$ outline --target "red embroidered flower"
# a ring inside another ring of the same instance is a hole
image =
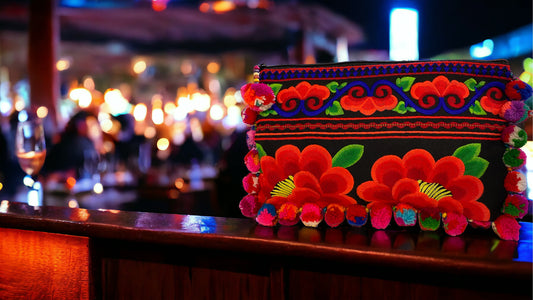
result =
[[[453,80],[450,82],[447,77],[441,75],[436,77],[433,81],[427,81],[414,84],[411,89],[411,95],[415,100],[419,100],[418,104],[421,108],[426,109],[434,108],[438,103],[441,98],[446,102],[447,106],[453,109],[457,109],[462,108],[465,104],[465,98],[470,94],[468,87],[463,83]]]
[[[480,104],[482,108],[486,111],[496,115],[500,113],[501,108],[507,101],[503,90],[497,87],[492,87],[487,90],[484,96],[480,99]]]
[[[309,83],[304,81],[299,83],[296,87],[290,87],[286,89],[280,90],[277,96],[277,101],[280,105],[281,109],[285,111],[290,111],[296,109],[301,101],[305,101],[305,105],[312,110],[316,110],[320,108],[324,105],[324,101],[330,96],[330,90],[326,86],[316,85],[312,85]]]
[[[261,168],[262,172],[259,178],[261,189],[259,195],[259,202],[273,204],[278,211],[283,203],[294,203],[299,209],[306,203],[314,203],[323,208],[332,202],[345,207],[356,202],[353,198],[345,195],[353,189],[354,180],[350,172],[343,167],[332,167],[332,157],[326,149],[318,145],[309,145],[301,151],[294,145],[286,145],[276,150],[275,157],[267,156],[261,157]]]
[[[431,154],[424,149],[415,149],[410,151],[401,158],[394,155],[383,156],[375,162],[371,170],[372,181],[365,182],[357,187],[357,193],[360,198],[368,202],[369,208],[378,203],[385,203],[392,206],[402,203],[411,205],[417,209],[432,207],[438,207],[441,212],[453,212],[463,215],[469,219],[479,221],[487,221],[490,217],[490,212],[484,204],[477,201],[482,194],[484,189],[482,182],[476,177],[464,174],[465,168],[464,164],[458,157],[447,156],[435,162]]]
[[[392,90],[389,86],[383,85],[377,88],[373,96],[368,96],[364,87],[358,86],[353,87],[349,90],[348,94],[342,97],[340,101],[341,107],[344,109],[356,112],[359,111],[366,116],[371,115],[377,111],[392,110],[397,106],[398,102],[397,97],[392,94]]]

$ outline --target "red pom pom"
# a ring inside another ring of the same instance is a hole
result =
[[[467,219],[464,215],[451,212],[449,212],[443,217],[444,229],[447,234],[451,236],[456,236],[462,234],[465,230],[468,223]]]
[[[327,224],[331,227],[333,228],[338,226],[344,221],[345,217],[344,211],[344,207],[341,206],[333,203],[328,205],[325,214],[324,219],[326,223]]]
[[[516,171],[512,171],[507,174],[505,179],[504,182],[504,186],[507,191],[515,193],[520,193],[524,192],[527,188],[527,181],[525,175],[520,172]]]
[[[419,225],[422,230],[427,231],[433,231],[437,230],[440,226],[441,214],[439,209],[437,208],[432,207],[428,207],[420,210],[418,218],[419,220]]]
[[[356,227],[362,226],[366,224],[368,218],[368,214],[365,206],[358,204],[355,204],[348,206],[346,212],[346,218],[349,224],[353,226],[358,226]]]
[[[298,207],[292,203],[283,203],[278,211],[278,223],[285,226],[291,226],[297,224],[299,220],[299,214]]]
[[[526,100],[530,97],[531,97],[533,91],[532,90],[531,86],[530,86],[521,80],[513,80],[506,85],[505,92],[506,96],[511,100]]]
[[[246,107],[242,110],[241,115],[243,122],[244,123],[248,125],[252,125],[256,122],[258,114],[257,112],[249,108],[250,107]]]
[[[493,230],[501,239],[506,240],[510,240],[519,241],[519,232],[521,227],[515,218],[506,215],[502,215],[493,222],[492,226]]]
[[[259,184],[259,179],[258,175],[253,173],[250,173],[244,177],[242,183],[243,183],[243,187],[246,192],[250,194],[258,193],[260,185]]]

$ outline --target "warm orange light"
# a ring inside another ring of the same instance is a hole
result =
[[[206,2],[204,2],[200,4],[199,9],[202,13],[206,13],[208,12],[210,8],[210,4]]]
[[[174,183],[176,188],[180,190],[181,189],[184,187],[184,183],[185,183],[183,178],[177,178]]]
[[[167,4],[168,0],[152,0],[152,9],[159,12],[164,10],[167,8]]]
[[[235,2],[234,4],[233,1],[225,0],[219,0],[221,1],[217,1],[213,2],[212,7],[213,11],[216,13],[224,13],[232,10],[236,8]]]
[[[66,185],[67,189],[71,190],[75,185],[76,183],[76,179],[73,177],[68,177],[66,180]]]
[[[220,64],[216,62],[210,62],[207,66],[207,71],[210,73],[215,74],[219,72],[220,68]]]
[[[157,142],[157,147],[160,151],[164,151],[167,150],[170,144],[169,140],[166,138],[160,138]]]
[[[146,62],[144,60],[140,60],[136,62],[135,62],[133,66],[133,71],[137,74],[143,73],[146,70],[147,66]]]
[[[63,58],[59,60],[58,60],[56,64],[56,67],[58,71],[62,71],[66,70],[70,68],[70,61],[67,59]]]

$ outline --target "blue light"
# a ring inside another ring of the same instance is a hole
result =
[[[419,58],[418,41],[418,10],[410,8],[395,8],[391,10],[390,17],[390,47],[389,54],[391,60],[416,60]]]
[[[470,55],[474,58],[484,58],[488,57],[493,54],[494,46],[494,41],[491,39],[487,39],[481,43],[477,44],[474,45],[470,47]]]

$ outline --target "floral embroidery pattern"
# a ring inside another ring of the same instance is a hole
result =
[[[465,106],[465,98],[469,96],[470,92],[466,85],[455,80],[449,81],[449,79],[441,75],[432,80],[414,84],[411,89],[411,94],[421,108],[431,111],[435,111],[439,110],[444,102],[451,109],[456,110]]]
[[[338,204],[345,207],[356,203],[355,199],[346,195],[353,189],[354,180],[350,172],[345,168],[332,166],[332,157],[324,147],[317,145],[309,145],[301,151],[294,145],[285,145],[276,150],[275,157],[269,156],[261,157],[261,168],[262,172],[259,178],[261,190],[258,196],[260,203],[273,204],[277,211],[285,203],[291,203],[300,208],[307,203],[314,203],[323,208],[332,203]]]
[[[497,87],[490,87],[487,91],[486,95],[481,98],[480,102],[481,106],[484,110],[496,115],[498,115],[503,104],[507,102],[505,95],[502,89]]]
[[[277,95],[277,101],[283,111],[293,111],[301,109],[302,105],[309,110],[315,111],[323,107],[325,101],[330,95],[330,91],[327,87],[320,85],[312,85],[306,81],[302,81],[295,87],[290,87],[287,89],[280,90]]]
[[[344,109],[356,112],[359,111],[363,114],[368,116],[373,114],[377,111],[392,110],[397,106],[398,102],[397,97],[393,95],[391,87],[387,85],[381,85],[377,87],[373,95],[368,95],[368,91],[366,87],[362,85],[358,85],[353,87],[349,90],[347,95],[342,97],[340,101],[340,106]]]
[[[426,208],[438,207],[442,213],[456,213],[464,216],[469,219],[477,221],[488,221],[490,217],[490,212],[484,204],[477,201],[483,193],[484,187],[482,182],[476,176],[465,175],[465,166],[462,160],[453,156],[447,156],[435,161],[430,153],[422,149],[413,149],[401,158],[394,155],[383,156],[375,162],[371,169],[371,176],[373,180],[365,182],[357,187],[358,196],[369,203],[367,207],[372,208],[375,204],[394,206],[400,204],[407,204],[419,210]]]

